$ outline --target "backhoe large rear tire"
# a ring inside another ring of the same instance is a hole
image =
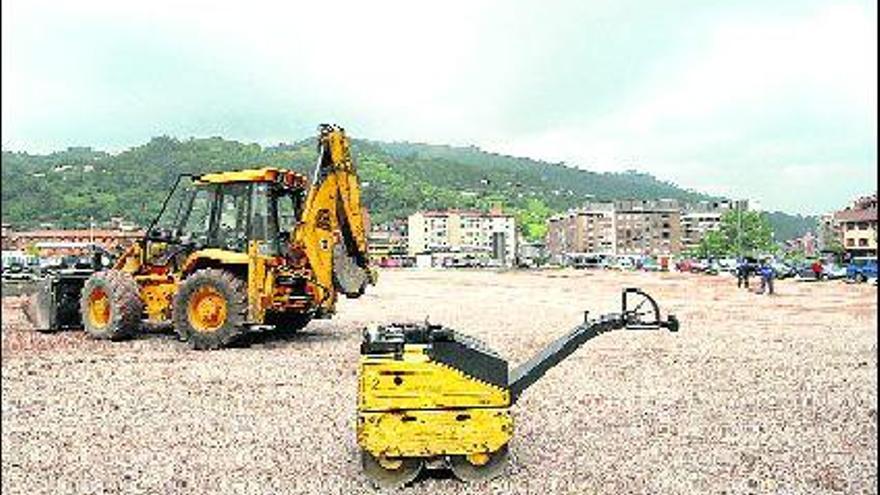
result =
[[[93,274],[86,282],[81,292],[80,307],[84,329],[89,336],[98,339],[119,340],[133,335],[139,330],[144,308],[139,286],[130,274],[116,270],[107,270]]]
[[[245,283],[230,272],[218,269],[203,269],[197,271],[184,280],[180,286],[175,297],[173,307],[173,322],[178,335],[195,349],[219,349],[227,346],[240,335],[244,333],[247,314],[247,295]]]

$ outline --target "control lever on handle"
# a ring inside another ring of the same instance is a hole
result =
[[[638,288],[626,288],[622,293],[622,308],[621,313],[626,329],[633,330],[666,328],[671,332],[677,332],[679,328],[679,322],[676,316],[672,314],[667,315],[666,321],[661,318],[658,304],[650,295]]]

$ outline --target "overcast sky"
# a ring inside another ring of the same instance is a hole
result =
[[[164,133],[181,138],[216,135],[264,144],[293,141],[312,135],[318,122],[339,122],[355,137],[478,146],[487,150],[567,163],[597,171],[641,170],[688,187],[712,193],[757,199],[764,208],[811,214],[841,207],[855,197],[877,189],[877,11],[874,1],[699,1],[437,2],[425,8],[421,2],[331,2],[233,2],[53,2],[3,1],[2,24],[2,149],[46,152],[83,144],[116,152]]]

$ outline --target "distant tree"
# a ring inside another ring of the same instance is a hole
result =
[[[834,235],[829,237],[826,241],[825,245],[823,248],[824,251],[827,251],[839,256],[843,254],[845,250],[843,244],[841,240],[838,236]]]
[[[710,231],[705,235],[696,249],[696,255],[701,258],[714,258],[726,256],[731,254],[730,247],[721,231]]]
[[[802,250],[793,250],[785,252],[784,257],[785,261],[798,265],[803,263],[806,259],[806,256]]]
[[[773,237],[773,231],[767,217],[759,212],[747,211],[729,211],[722,216],[720,228],[718,231],[711,231],[704,236],[697,249],[697,253],[702,257],[716,257],[736,255],[753,255],[775,253],[778,249]]]
[[[530,241],[534,241],[543,239],[547,232],[547,219],[554,213],[542,200],[531,198],[526,201],[524,208],[517,209],[515,215],[520,230],[525,238]]]

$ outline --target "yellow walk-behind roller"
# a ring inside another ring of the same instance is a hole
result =
[[[509,442],[515,429],[510,409],[525,389],[588,340],[608,331],[618,329],[660,329],[678,330],[678,321],[672,314],[662,321],[656,301],[639,289],[629,288],[623,291],[621,312],[592,319],[585,313],[584,322],[552,343],[527,362],[509,372],[506,361],[480,341],[439,325],[423,324],[393,324],[365,330],[361,353],[358,406],[357,434],[365,473],[378,487],[402,486],[414,480],[424,466],[448,468],[462,481],[491,478],[501,473],[506,464]]]

